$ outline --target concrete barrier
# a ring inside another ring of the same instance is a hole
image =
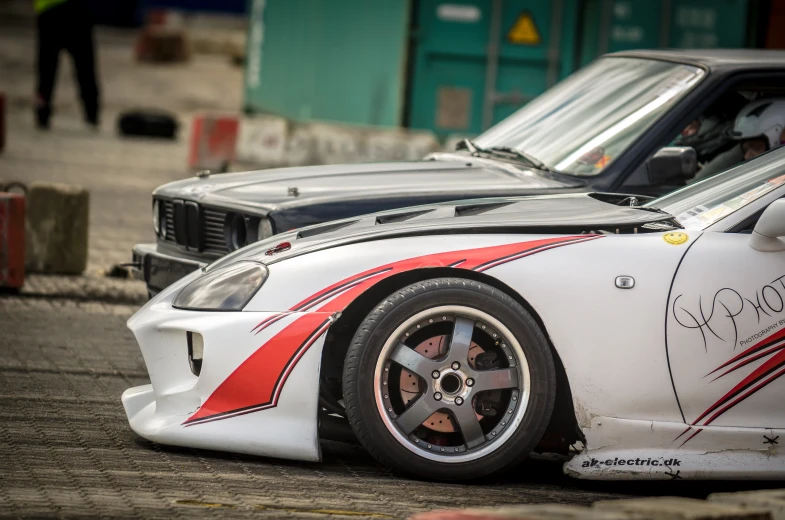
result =
[[[491,508],[483,508],[440,510],[412,515],[408,520],[576,520],[580,519],[593,520],[783,520],[785,508],[785,490],[760,491],[731,493],[722,493],[710,495],[707,501],[677,497],[655,497],[619,500],[610,500],[595,502],[591,508],[578,506],[554,504],[502,506]]]
[[[685,520],[772,520],[771,514],[765,510],[747,509],[733,504],[715,503],[695,499],[676,497],[651,497],[637,499],[598,501],[592,507],[602,510],[630,514],[652,519]]]
[[[243,163],[255,164],[263,168],[274,167],[403,160],[417,160],[440,148],[439,142],[432,132],[357,126],[319,122],[307,123],[298,123],[276,116],[261,115],[243,119],[240,124],[237,152],[237,159]]]
[[[42,273],[79,274],[85,270],[87,264],[88,242],[89,192],[80,186],[53,183],[33,182],[28,186],[26,220],[26,265],[28,271]]]
[[[707,500],[713,503],[722,504],[730,504],[744,508],[759,509],[763,509],[769,511],[772,516],[772,520],[785,520],[785,489],[778,490],[769,490],[729,493],[716,493],[708,496]]]
[[[460,510],[445,510],[419,514],[412,516],[409,520],[630,520],[631,516],[624,513],[594,509],[579,506],[555,504],[507,506],[495,508],[483,508]]]
[[[235,160],[235,154],[237,146],[239,121],[237,116],[217,114],[201,114],[194,117],[191,127],[189,158],[189,167],[193,170],[209,169],[215,172],[224,172],[228,170],[228,166]]]

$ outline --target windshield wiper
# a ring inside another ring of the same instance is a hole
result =
[[[457,144],[457,149],[467,149],[473,156],[482,153],[493,155],[511,155],[523,160],[532,167],[547,172],[553,171],[543,163],[531,155],[518,149],[506,146],[495,146],[487,148],[480,147],[468,139],[464,139]]]
[[[527,162],[533,167],[543,171],[550,172],[550,168],[533,156],[515,148],[504,146],[494,146],[483,151],[491,153],[495,152],[500,153],[513,155],[525,160]]]

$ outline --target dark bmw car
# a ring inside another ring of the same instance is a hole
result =
[[[785,52],[730,50],[726,51],[636,51],[607,55],[584,67],[472,141],[464,140],[455,152],[430,154],[421,161],[300,167],[198,177],[164,185],[153,192],[153,222],[158,242],[134,246],[134,265],[152,295],[193,270],[247,244],[292,229],[358,215],[409,206],[480,197],[533,195],[595,191],[635,194],[640,198],[664,194],[690,181],[701,168],[712,169],[724,157],[723,168],[734,165],[733,150],[739,143],[728,133],[739,110],[748,102],[764,96],[785,96]]]

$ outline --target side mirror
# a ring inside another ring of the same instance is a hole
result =
[[[785,237],[785,199],[779,199],[770,204],[761,215],[750,237],[750,246],[754,249],[763,252],[770,252],[785,251],[785,241],[780,237]]]
[[[656,185],[680,177],[693,177],[697,172],[697,155],[695,150],[690,147],[664,147],[657,151],[648,161],[647,165],[650,184]]]

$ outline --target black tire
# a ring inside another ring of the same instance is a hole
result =
[[[528,456],[540,440],[550,420],[556,392],[556,380],[554,363],[548,342],[537,323],[523,306],[502,291],[480,282],[459,278],[438,278],[412,284],[385,298],[364,320],[353,337],[345,359],[343,377],[343,393],[348,417],[353,430],[362,444],[378,461],[399,473],[419,478],[442,480],[462,480],[476,478],[491,474],[518,463]],[[423,311],[446,305],[473,308],[495,318],[509,330],[522,348],[530,375],[530,389],[529,400],[521,421],[507,440],[490,452],[475,460],[462,462],[435,461],[421,456],[394,437],[380,415],[375,396],[374,375],[378,361],[385,344],[394,332],[407,320]]]

